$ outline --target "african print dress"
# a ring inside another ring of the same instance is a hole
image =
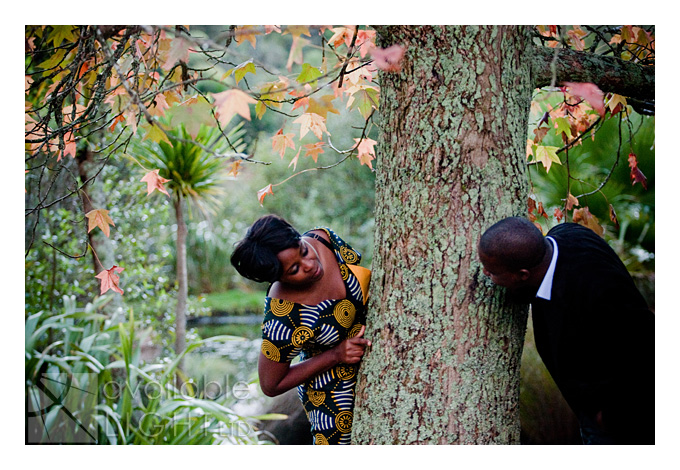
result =
[[[264,317],[262,328],[262,353],[271,360],[278,362],[289,362],[299,355],[305,360],[332,348],[345,339],[356,336],[365,322],[364,292],[358,278],[355,274],[361,255],[332,231],[326,228],[318,228],[312,230],[325,230],[331,241],[330,247],[335,254],[346,289],[346,299],[327,300],[315,305],[306,305],[269,297],[265,298]],[[327,371],[313,377],[296,388],[310,422],[314,444],[349,444],[353,419],[354,393],[358,364],[338,364]]]

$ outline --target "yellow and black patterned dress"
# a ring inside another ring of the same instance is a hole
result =
[[[335,253],[346,289],[346,299],[325,300],[317,305],[307,305],[269,297],[265,298],[264,317],[262,328],[262,352],[269,359],[278,362],[289,362],[299,355],[305,360],[332,348],[345,339],[356,336],[365,322],[365,298],[367,292],[362,291],[358,269],[368,272],[365,268],[357,268],[361,255],[331,230],[326,228],[316,228],[329,234],[330,243],[308,232],[304,236],[311,236],[322,242]],[[313,377],[297,389],[310,423],[315,444],[349,444],[353,419],[354,393],[358,364],[339,364],[327,371]]]

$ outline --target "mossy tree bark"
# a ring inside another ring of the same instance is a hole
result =
[[[381,76],[381,136],[377,162],[375,256],[366,337],[374,342],[362,364],[357,390],[353,442],[359,444],[503,444],[519,442],[519,369],[528,309],[507,304],[500,290],[486,280],[477,257],[476,244],[483,230],[505,216],[525,214],[528,189],[525,159],[526,133],[532,88],[528,33],[522,27],[478,27],[392,26],[378,29],[384,47],[396,43],[408,46],[401,73]]]

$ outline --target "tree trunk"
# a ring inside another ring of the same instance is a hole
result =
[[[505,216],[526,214],[527,185],[525,149],[532,89],[528,34],[522,27],[480,27],[392,26],[378,29],[383,47],[398,43],[408,47],[401,73],[381,75],[381,103],[382,133],[377,161],[375,252],[366,337],[374,343],[363,360],[357,390],[353,442],[359,444],[506,444],[519,442],[519,369],[527,318],[527,308],[506,304],[503,293],[486,279],[478,262],[476,245],[483,230]]]
[[[177,225],[177,240],[176,244],[177,258],[177,262],[176,271],[178,286],[176,314],[175,341],[175,352],[178,356],[186,349],[186,321],[188,286],[186,250],[187,228],[184,218],[182,205],[183,199],[179,196],[174,200]],[[178,366],[178,370],[183,371],[183,359]]]

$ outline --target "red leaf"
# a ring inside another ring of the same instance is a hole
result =
[[[647,188],[647,179],[643,173],[639,170],[636,156],[634,153],[630,153],[628,159],[631,170],[631,181],[633,186],[636,183],[640,182],[646,191]]]
[[[94,227],[99,227],[104,233],[108,238],[110,233],[109,225],[115,225],[113,221],[108,214],[108,210],[101,209],[97,209],[89,212],[85,214],[88,219],[88,234]]]
[[[118,286],[119,280],[119,276],[116,274],[121,272],[125,269],[114,265],[110,269],[102,271],[94,277],[101,279],[100,295],[103,294],[110,289],[123,295],[123,290]]]

